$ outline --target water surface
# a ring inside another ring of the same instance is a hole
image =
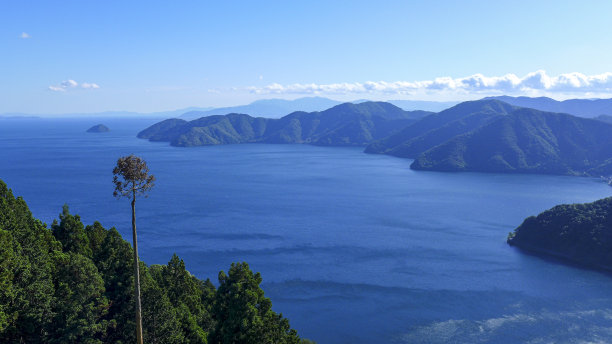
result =
[[[302,336],[324,343],[421,343],[612,342],[612,278],[608,275],[527,255],[506,245],[505,237],[529,215],[534,215],[557,204],[592,201],[612,194],[612,189],[596,179],[558,176],[420,172],[409,170],[410,160],[362,153],[360,149],[286,145],[255,144],[181,148],[135,139],[135,133],[158,120],[80,119],[35,119],[27,120],[0,120],[0,178],[27,201],[35,216],[48,223],[58,216],[64,202],[88,224],[98,219],[105,227],[116,226],[125,238],[130,238],[130,201],[113,199],[112,169],[118,157],[133,153],[145,158],[158,181],[149,198],[137,200],[140,255],[149,264],[165,264],[176,251],[194,275],[215,280],[219,270],[227,270],[231,262],[247,261],[253,270],[263,273],[265,294],[273,299],[273,308],[287,316]],[[100,121],[111,128],[111,133],[90,134],[84,131]]]

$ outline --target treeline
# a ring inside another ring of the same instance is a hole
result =
[[[131,245],[123,239],[115,228],[105,229],[97,222],[85,227],[79,216],[70,214],[67,206],[49,228],[34,217],[23,199],[14,197],[7,185],[0,180],[0,343],[135,343],[134,271]],[[273,311],[271,302],[260,287],[262,279],[259,273],[253,273],[245,262],[232,264],[227,274],[220,271],[218,289],[210,280],[202,281],[187,272],[183,260],[174,255],[166,265],[147,266],[142,262],[140,268],[142,299],[144,341],[150,343],[306,343],[311,341],[300,339],[296,331],[290,328],[289,321]]]

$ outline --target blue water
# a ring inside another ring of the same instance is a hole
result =
[[[274,309],[285,314],[302,336],[324,343],[480,343],[612,342],[612,276],[528,255],[506,245],[505,236],[526,218],[560,203],[593,201],[612,194],[611,188],[595,179],[557,176],[419,172],[409,170],[410,160],[361,153],[361,149],[259,144],[188,148],[177,148],[134,138],[137,132],[158,120],[36,119],[28,120],[0,120],[0,178],[27,201],[35,216],[50,224],[65,202],[88,223],[98,220],[106,227],[116,226],[125,238],[130,238],[130,201],[113,199],[112,169],[118,157],[133,153],[145,158],[158,181],[149,198],[137,200],[140,255],[149,264],[165,264],[174,252],[185,259],[188,269],[198,277],[215,279],[220,270],[226,270],[233,261],[247,261],[253,270],[263,273],[265,294],[272,298]],[[103,134],[86,134],[85,129],[102,121],[113,131]]]

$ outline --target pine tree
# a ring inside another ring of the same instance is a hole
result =
[[[135,203],[137,195],[145,195],[154,185],[155,177],[149,174],[149,170],[145,161],[138,157],[132,155],[119,158],[116,166],[113,170],[113,181],[115,188],[113,195],[118,198],[123,197],[131,197],[132,219],[133,249],[134,273],[134,291],[136,307],[135,311],[136,335],[136,340],[137,344],[143,344],[142,331],[142,317],[140,287],[140,277],[136,225]]]

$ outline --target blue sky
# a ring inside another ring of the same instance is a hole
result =
[[[455,100],[474,99],[491,94],[546,95],[561,99],[575,97],[612,97],[612,29],[610,25],[612,1],[415,1],[174,1],[4,1],[0,5],[0,112],[58,113],[65,112],[92,112],[108,110],[159,111],[192,106],[221,106],[241,104],[264,98],[294,98],[317,95],[343,100],[358,99],[402,99]]]

